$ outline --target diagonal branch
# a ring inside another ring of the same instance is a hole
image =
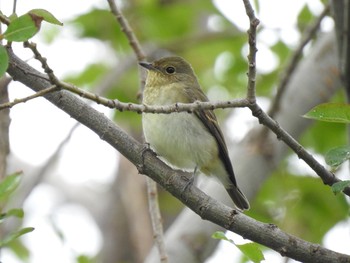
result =
[[[1,104],[0,105],[0,111],[7,108],[11,108],[16,105],[20,103],[24,103],[35,98],[41,97],[49,93],[59,90],[60,89],[56,86],[52,86],[40,91],[39,91],[32,95],[22,98],[18,99],[14,99],[14,101]]]
[[[129,43],[137,57],[138,61],[142,61],[146,59],[146,55],[142,49],[140,44],[138,40],[130,26],[128,22],[125,18],[120,10],[117,6],[115,2],[115,0],[107,0],[111,10],[120,25],[122,30],[125,34],[129,42]]]
[[[280,106],[280,102],[288,83],[290,80],[291,76],[295,70],[302,55],[304,48],[310,41],[314,36],[319,28],[322,21],[329,12],[331,5],[327,4],[323,11],[315,21],[306,29],[298,46],[293,53],[292,57],[290,58],[285,70],[278,85],[276,95],[268,112],[269,116],[273,117],[278,110]]]
[[[72,117],[92,130],[104,140],[116,149],[127,158],[138,168],[140,172],[146,174],[161,185],[204,219],[210,221],[253,241],[260,243],[277,251],[283,255],[305,262],[350,262],[350,256],[335,252],[312,243],[303,240],[282,231],[274,225],[262,223],[234,210],[211,198],[194,186],[188,187],[188,174],[180,171],[173,170],[157,158],[152,151],[144,150],[143,146],[123,131],[112,121],[102,114],[91,107],[75,96],[66,91],[58,91],[44,95],[48,100],[67,113]],[[15,79],[36,91],[42,90],[52,85],[46,80],[37,76],[41,74],[15,56],[9,48],[10,64],[7,72]],[[28,74],[29,71],[34,74]]]
[[[278,124],[278,123],[262,110],[260,106],[257,104],[255,95],[256,59],[256,54],[257,50],[256,45],[256,29],[260,21],[256,18],[249,0],[243,0],[250,23],[250,27],[248,31],[249,41],[249,52],[248,59],[249,63],[248,80],[248,86],[247,99],[251,102],[248,106],[252,112],[253,115],[259,119],[259,122],[267,127],[277,135],[277,137],[283,141],[297,154],[299,158],[304,160],[321,178],[325,185],[332,185],[340,180],[334,176],[335,175],[326,169],[310,154],[306,151],[304,147],[300,144],[282,128]],[[350,195],[350,189],[348,186],[343,192],[348,195]],[[329,8],[326,7],[321,18],[327,13]],[[317,28],[322,19],[319,19],[314,27]],[[305,39],[303,43],[308,43]],[[315,29],[310,34],[314,33]]]
[[[155,242],[159,252],[160,260],[163,263],[168,263],[168,257],[165,249],[162,220],[158,202],[158,194],[156,182],[151,179],[147,177],[146,179],[147,183],[147,190],[148,196],[149,208],[154,236]],[[146,59],[146,55],[133,31],[129,25],[128,21],[117,7],[115,0],[107,0],[110,6],[111,11],[115,16],[127,38],[131,47],[136,55],[138,62],[142,61]],[[140,83],[140,88],[141,94],[144,89],[146,76],[146,72],[139,67]],[[139,99],[142,97],[138,95]]]

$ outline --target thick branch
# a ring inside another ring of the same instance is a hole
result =
[[[259,222],[224,205],[211,198],[194,186],[188,187],[188,174],[180,171],[174,171],[157,158],[153,153],[147,150],[139,143],[120,129],[117,125],[102,114],[95,110],[78,98],[66,91],[57,91],[44,96],[52,103],[67,113],[72,117],[92,130],[131,161],[141,172],[149,176],[161,185],[204,219],[211,221],[256,242],[260,243],[277,251],[286,256],[305,262],[350,262],[350,256],[335,252],[324,248],[318,245],[307,242],[283,232],[276,227]],[[41,74],[19,59],[9,49],[10,62],[8,73],[16,80],[37,91],[43,90],[51,85],[48,81],[40,77]]]

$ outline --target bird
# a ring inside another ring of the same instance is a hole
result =
[[[168,114],[146,113],[142,113],[142,124],[144,136],[146,141],[155,152],[171,166],[185,170],[199,170],[206,175],[211,175],[216,176],[223,185],[237,208],[242,211],[250,208],[249,202],[238,186],[235,176],[225,140],[213,110],[208,110],[196,109],[192,113],[186,112],[176,112]],[[168,56],[155,61],[151,63],[145,62],[139,62],[140,66],[144,67],[148,71],[146,79],[142,102],[144,105],[155,106],[171,105],[177,103],[209,102],[209,100],[202,90],[192,67],[186,60],[178,56]]]

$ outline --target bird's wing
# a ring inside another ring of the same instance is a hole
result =
[[[206,128],[214,137],[217,143],[219,150],[219,156],[224,165],[226,170],[229,175],[231,181],[236,187],[237,185],[231,161],[229,157],[228,151],[223,134],[219,126],[217,119],[213,110],[196,110],[194,113],[203,124]],[[190,93],[188,97],[192,100],[188,102],[202,101],[205,102],[209,101],[205,94],[204,94],[200,88],[193,89],[189,88],[184,90],[188,93]]]

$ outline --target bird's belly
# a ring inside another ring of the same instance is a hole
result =
[[[182,112],[181,113],[163,114],[143,114],[143,128],[146,142],[150,143],[151,148],[155,150],[157,154],[166,159],[167,162],[172,165],[182,169],[189,169],[193,170],[196,166],[200,167],[212,161],[217,156],[218,152],[216,141],[210,134],[198,118],[193,114]]]

